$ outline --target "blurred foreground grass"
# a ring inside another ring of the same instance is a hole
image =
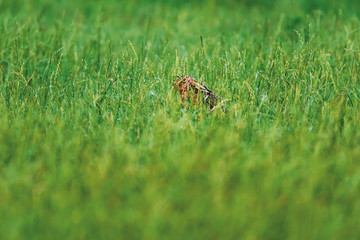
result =
[[[56,3],[33,1],[0,1],[0,239],[360,239],[360,185],[359,45],[360,39],[359,5],[354,1],[331,2],[321,1],[226,1],[222,3],[214,1],[185,2],[167,1],[126,3],[117,1],[60,1]],[[211,113],[204,107],[181,106],[179,96],[170,88],[175,75],[191,75],[228,100],[226,113],[216,111]]]

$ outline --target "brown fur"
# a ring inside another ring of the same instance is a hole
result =
[[[216,105],[221,101],[221,98],[216,94],[209,90],[206,86],[201,83],[199,83],[193,78],[189,76],[181,76],[177,78],[177,79],[173,84],[173,86],[177,92],[178,90],[180,94],[182,99],[182,103],[189,99],[193,96],[192,101],[194,106],[198,104],[198,100],[202,100],[202,102],[208,105],[211,111],[212,110],[213,110]]]

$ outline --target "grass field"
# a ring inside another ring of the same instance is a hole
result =
[[[360,239],[360,21],[360,5],[355,1],[298,0],[216,1],[117,1],[67,0],[50,2],[43,0],[0,0],[0,239],[327,239]],[[181,105],[180,95],[173,90],[171,85],[177,75],[191,75],[227,100],[225,113],[219,108],[212,112],[205,106]]]

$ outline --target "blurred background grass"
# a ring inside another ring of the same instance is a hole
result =
[[[355,1],[265,1],[105,1],[9,1],[0,1],[0,239],[359,239],[360,134],[359,129],[359,41],[359,4]],[[191,75],[228,100],[226,113],[216,111],[210,114],[206,107],[181,106],[179,96],[171,88],[174,75]]]

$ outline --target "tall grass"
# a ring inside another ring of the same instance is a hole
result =
[[[24,2],[0,0],[0,239],[335,239],[359,239],[360,188],[360,128],[359,100],[360,26],[357,2],[327,3],[323,1],[274,1],[272,5],[268,1],[219,2],[215,1],[183,2],[170,1],[123,3],[109,0],[100,4],[95,1],[61,1],[57,4],[33,0]],[[227,100],[225,113],[218,109],[212,113],[204,106],[181,105],[180,97],[171,87],[175,75],[191,75]]]

